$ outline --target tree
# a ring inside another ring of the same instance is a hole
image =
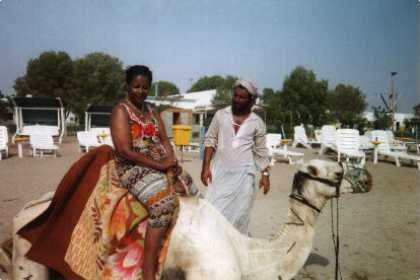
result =
[[[338,84],[333,92],[330,93],[329,103],[330,109],[332,113],[339,122],[345,126],[351,127],[358,126],[358,127],[364,123],[362,115],[365,110],[367,106],[366,98],[363,94],[359,88],[350,85]]]
[[[413,108],[415,116],[420,119],[420,103],[415,106]]]
[[[323,124],[327,108],[328,92],[328,82],[325,80],[317,80],[314,72],[303,67],[296,67],[286,79],[283,84],[283,89],[280,97],[278,110],[283,110],[286,116],[285,125],[288,131],[290,132],[294,126],[301,123],[306,124],[311,124],[315,126],[319,126]]]
[[[216,93],[211,102],[212,102],[212,106],[216,109],[220,109],[228,106],[231,104],[232,96],[232,89],[228,89],[218,88],[216,91]]]
[[[67,97],[68,108],[77,115],[80,121],[84,119],[84,113],[89,104],[100,105],[114,105],[118,100],[124,96],[124,71],[121,62],[116,58],[103,53],[91,53],[82,58],[76,60],[74,64],[73,87],[70,94]]]
[[[73,64],[72,60],[68,54],[64,52],[47,51],[49,52],[44,52],[37,58],[29,60],[25,75],[16,79],[14,87],[18,96],[24,96],[28,94],[35,96],[61,97],[64,101],[71,86],[73,73]]]
[[[0,120],[3,119],[7,119],[8,115],[11,115],[11,112],[13,112],[13,109],[12,96],[6,96],[2,94],[1,89],[0,92]]]
[[[158,81],[154,83],[153,82],[149,95],[151,96],[155,96],[156,92],[156,84],[157,86],[157,96],[161,97],[165,97],[169,95],[179,94],[180,93],[178,88],[175,84],[168,81]]]
[[[16,92],[16,95],[19,96],[23,96],[30,95],[32,92],[28,85],[26,81],[26,77],[24,76],[20,77],[18,77],[15,81],[14,86],[13,86]]]
[[[281,110],[282,105],[281,104],[282,100],[281,99],[281,91],[275,91],[270,88],[264,88],[262,92],[262,98],[264,106],[266,110],[266,119],[267,131],[277,133],[281,132],[281,128],[283,124],[286,119],[286,112],[283,110]]]
[[[374,111],[374,115],[375,119],[373,124],[375,129],[379,129],[382,130],[386,129],[391,128],[393,123],[392,116],[389,110],[386,109],[380,106],[374,107],[376,106],[371,106]]]
[[[238,78],[234,76],[229,75],[225,77],[227,78],[221,78],[223,79],[219,86],[216,89],[216,93],[212,101],[212,104],[214,108],[218,109],[229,106],[231,103],[233,90],[233,86],[235,82]]]
[[[195,82],[187,92],[192,92],[216,89],[224,86],[225,80],[222,76],[216,75],[212,76],[206,76],[202,77],[196,82]]]

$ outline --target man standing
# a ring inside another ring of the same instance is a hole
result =
[[[266,129],[265,125],[261,118],[251,111],[257,97],[257,88],[251,81],[239,80],[233,86],[234,91],[231,106],[217,111],[210,125],[205,138],[205,147],[201,178],[204,185],[209,187],[205,198],[214,205],[240,232],[247,234],[250,214],[256,195],[255,183],[257,170],[261,170],[261,177],[259,185],[265,195],[269,190],[270,186],[269,175],[269,157],[265,139]]]

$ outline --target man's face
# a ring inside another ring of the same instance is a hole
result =
[[[252,95],[244,88],[239,86],[234,88],[234,91],[232,101],[232,107],[235,112],[242,112],[247,110],[251,108],[252,106]]]

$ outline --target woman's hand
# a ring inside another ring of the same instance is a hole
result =
[[[168,157],[163,160],[159,162],[158,170],[159,169],[161,171],[167,171],[169,169],[178,165],[178,162],[176,158],[172,157]]]

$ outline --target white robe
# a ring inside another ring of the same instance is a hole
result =
[[[205,146],[215,148],[216,152],[213,159],[211,167],[213,181],[209,185],[205,198],[210,202],[242,233],[247,234],[250,214],[256,194],[256,171],[264,169],[269,165],[269,159],[268,152],[265,141],[265,136],[266,130],[264,122],[253,112],[242,124],[236,134],[233,128],[233,115],[230,107],[218,111],[214,117],[212,122],[206,135]]]

